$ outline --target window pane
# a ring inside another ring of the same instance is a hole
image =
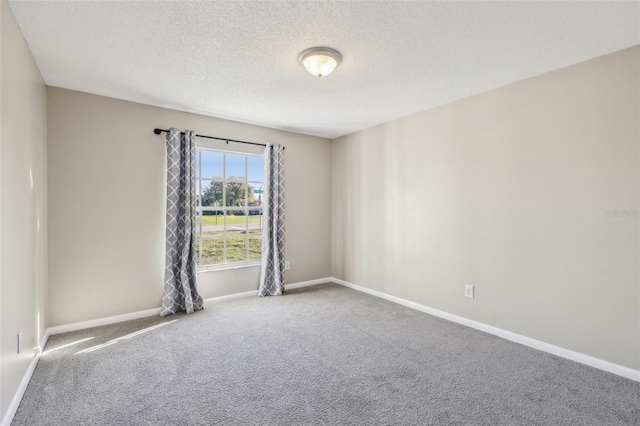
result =
[[[199,150],[201,158],[201,176],[199,177],[210,179],[223,179],[223,154],[219,152],[210,151],[206,150]]]
[[[260,260],[261,258],[261,252],[262,238],[260,237],[249,237],[249,260]]]
[[[261,182],[265,179],[263,178],[264,172],[263,157],[247,156],[247,161],[248,173],[247,180],[252,181],[257,181]]]
[[[262,205],[263,197],[263,185],[255,183],[248,183],[248,202],[250,207],[257,207]]]
[[[247,231],[247,217],[244,210],[233,210],[229,211],[226,217],[227,229],[227,236],[242,236],[246,235]]]
[[[201,187],[202,195],[201,200],[203,208],[204,207],[222,206],[223,188],[223,183],[218,181],[202,180],[201,183]],[[200,184],[196,186],[200,189]]]
[[[202,223],[202,234],[203,238],[219,237],[224,235],[224,211],[202,211],[202,216],[197,216],[196,231],[200,233],[200,220]]]
[[[242,262],[249,260],[259,260],[261,256],[264,165],[262,157],[225,153],[198,148],[196,156],[198,170],[196,193],[199,207],[196,219],[196,257],[198,266],[209,266],[218,264]]]
[[[248,233],[255,235],[261,235],[262,231],[263,220],[263,216],[262,208],[256,210],[249,210],[248,225]]]
[[[245,200],[246,194],[246,187],[245,183],[239,182],[227,182],[225,187],[226,193],[226,201],[225,205],[231,207],[244,207],[246,202]]]
[[[224,241],[222,238],[215,238],[215,239],[202,240],[202,262],[201,266],[223,263],[224,259],[223,255]]]
[[[246,260],[246,239],[243,237],[239,238],[227,238],[227,251],[226,256],[228,264],[229,263],[237,262]]]
[[[226,169],[225,171],[227,180],[237,179],[238,180],[245,180],[245,160],[246,156],[230,154],[226,154]]]

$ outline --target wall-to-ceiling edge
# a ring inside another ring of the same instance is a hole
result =
[[[239,139],[284,142],[289,154],[289,218],[288,258],[293,262],[288,282],[317,283],[332,275],[335,282],[481,329],[526,344],[638,380],[640,365],[639,202],[640,125],[640,47],[632,48],[330,141],[322,139],[152,107],[46,86],[5,0],[2,0],[2,94],[0,149],[0,305],[1,357],[0,420],[9,422],[36,365],[46,327],[93,320],[154,308],[161,295],[162,207],[162,139],[151,134],[152,128],[176,126]],[[252,293],[258,276],[256,267],[201,275],[206,298]],[[53,276],[53,317],[48,321],[47,278]],[[96,205],[97,217],[78,217],[79,206]],[[47,124],[52,132],[51,171],[47,172]],[[461,295],[464,284],[476,285],[476,299],[468,300]],[[52,276],[47,270],[47,246],[56,257]],[[47,211],[57,218],[49,233]],[[24,349],[15,354],[20,330]],[[48,208],[47,189],[56,198]],[[79,308],[65,313],[68,302]],[[143,252],[137,265],[130,261]],[[95,190],[103,195],[96,204]]]
[[[330,276],[331,224],[331,140],[161,108],[59,88],[49,87],[47,91],[48,113],[49,231],[49,326],[56,326],[152,309],[160,307],[164,279],[166,160],[165,135],[154,135],[154,127],[192,129],[201,134],[246,141],[279,143],[285,146],[286,206],[286,256],[292,267],[286,273],[286,283],[306,281]],[[255,266],[198,273],[198,286],[203,298],[210,298],[258,289],[259,268]],[[246,146],[197,138],[197,144],[241,152]]]
[[[332,275],[337,278],[382,293],[634,370],[640,370],[639,194],[640,190],[640,45],[336,139],[333,143]],[[464,298],[464,285],[475,285],[475,299]]]

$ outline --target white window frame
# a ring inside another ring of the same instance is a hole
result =
[[[206,151],[220,153],[222,154],[222,175],[223,179],[202,178],[201,174],[202,168],[202,156],[198,155],[198,160],[196,178],[196,183],[199,195],[196,208],[196,217],[200,217],[197,231],[198,251],[196,254],[197,258],[197,272],[212,270],[229,269],[250,266],[261,265],[261,259],[249,260],[249,237],[258,237],[262,238],[262,234],[249,234],[249,211],[259,211],[264,206],[254,207],[249,207],[248,198],[249,193],[248,189],[250,184],[261,185],[264,189],[264,175],[262,181],[254,181],[248,179],[248,157],[259,157],[264,159],[264,155],[251,153],[200,147],[195,147],[199,152]],[[203,239],[202,234],[203,218],[202,211],[223,211],[223,232],[222,237],[214,237],[210,239],[223,239],[223,263],[202,265],[202,247]],[[234,262],[227,262],[227,223],[226,219],[229,211],[244,210],[245,224],[247,232],[244,236],[245,242],[245,258],[247,260]],[[203,181],[208,183],[217,182],[222,182],[222,206],[201,206],[203,191]],[[239,182],[244,183],[246,187],[244,207],[229,206],[225,206],[226,196],[226,188],[228,182]],[[245,167],[244,180],[231,179],[227,179],[226,170],[226,154],[245,156]]]

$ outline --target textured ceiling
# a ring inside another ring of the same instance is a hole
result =
[[[535,3],[513,2],[302,2],[243,2],[53,1],[49,2],[11,1],[11,6],[48,85],[298,132],[333,138],[618,50],[640,43],[640,2],[541,2]],[[298,62],[299,52],[315,45],[334,47],[343,54],[343,62],[331,76],[320,79],[310,76]]]

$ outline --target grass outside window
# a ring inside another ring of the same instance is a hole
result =
[[[252,262],[261,259],[263,216],[262,218],[263,176],[263,156],[238,154],[198,148],[197,153],[197,171],[196,182],[197,186],[196,247],[197,266],[201,268]]]

